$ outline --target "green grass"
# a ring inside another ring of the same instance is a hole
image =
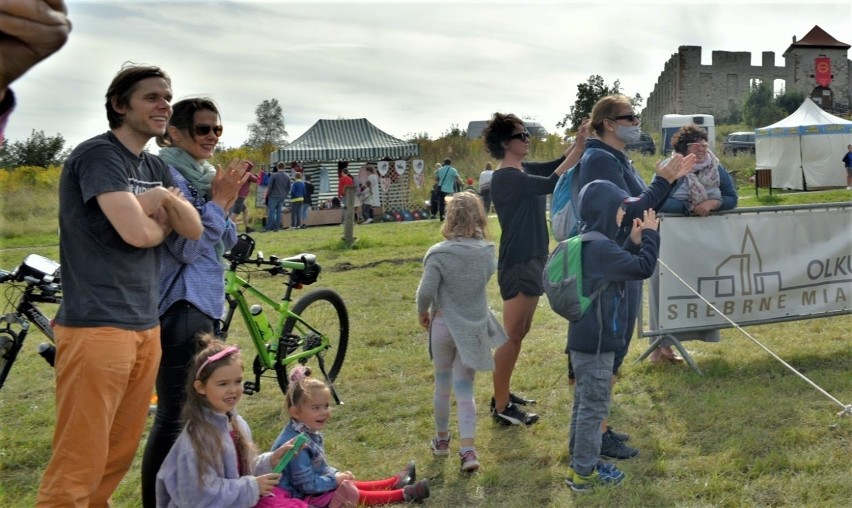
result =
[[[541,301],[530,336],[526,338],[513,383],[515,391],[537,398],[541,422],[529,428],[496,427],[487,414],[491,375],[479,372],[475,385],[478,408],[477,448],[484,468],[473,476],[459,473],[457,456],[434,460],[427,445],[432,433],[432,368],[427,352],[426,335],[417,322],[414,299],[423,253],[440,238],[438,221],[356,226],[357,249],[342,248],[340,226],[254,235],[259,249],[267,255],[315,252],[324,271],[315,287],[330,287],[341,293],[349,308],[351,327],[349,351],[336,387],[345,404],[336,408],[326,434],[328,458],[334,466],[352,470],[360,478],[380,478],[398,471],[410,458],[417,461],[419,478],[430,478],[433,493],[426,505],[440,507],[682,506],[686,507],[847,506],[852,486],[852,418],[835,417],[839,408],[735,330],[723,330],[721,344],[685,343],[705,374],[701,377],[685,366],[656,367],[648,363],[634,364],[647,342],[636,339],[614,393],[612,425],[633,435],[630,444],[642,450],[638,458],[618,463],[629,476],[621,487],[576,496],[563,483],[567,460],[567,434],[572,396],[565,375],[566,324]],[[0,394],[0,507],[33,506],[39,478],[49,458],[54,419],[52,370],[35,354],[35,346],[45,339],[34,331]],[[747,331],[842,402],[852,404],[852,315],[750,327]],[[281,429],[283,397],[270,377],[260,393],[242,398],[241,408],[261,449],[268,447]],[[21,237],[17,248],[0,250],[0,267],[10,268],[30,251],[57,258],[56,237]],[[114,496],[117,507],[139,506],[139,466],[143,442],[136,460]],[[850,199],[846,191],[798,194],[774,193],[783,205],[805,197],[813,202]],[[281,280],[263,274],[252,276],[252,283],[273,294],[281,292]],[[500,299],[495,279],[488,286],[490,305],[500,316]],[[742,187],[743,206],[759,205]],[[245,331],[238,328],[232,335],[246,349]],[[500,232],[494,217],[489,224],[494,237]]]

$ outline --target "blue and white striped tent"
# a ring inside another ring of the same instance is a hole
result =
[[[358,119],[330,119],[318,120],[308,131],[288,145],[271,154],[271,163],[283,162],[338,161],[342,160],[365,161],[376,161],[388,158],[392,160],[406,159],[418,156],[420,152],[419,145],[398,139],[377,128],[365,118]]]

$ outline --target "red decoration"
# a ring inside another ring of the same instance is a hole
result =
[[[827,57],[817,57],[815,60],[815,79],[817,84],[822,87],[828,87],[832,81],[831,70],[831,60]]]

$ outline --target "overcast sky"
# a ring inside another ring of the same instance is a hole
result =
[[[108,84],[124,61],[159,65],[171,75],[175,99],[209,95],[219,104],[225,127],[222,143],[231,148],[247,140],[247,125],[255,120],[254,110],[263,99],[279,99],[291,142],[319,119],[366,117],[379,128],[397,137],[426,132],[434,140],[454,126],[465,129],[470,120],[485,120],[495,111],[511,112],[540,122],[551,132],[574,103],[577,85],[596,73],[610,83],[619,78],[623,91],[648,97],[665,64],[681,45],[702,46],[704,63],[709,63],[712,50],[751,51],[753,64],[759,65],[762,51],[775,51],[777,66],[794,36],[801,38],[816,24],[842,42],[852,45],[852,1],[767,1],[755,0],[691,2],[603,1],[397,1],[381,3],[354,1],[246,1],[66,0],[73,28],[67,45],[12,85],[20,102],[5,133],[11,141],[28,138],[32,129],[63,135],[70,147],[108,128],[103,103]]]

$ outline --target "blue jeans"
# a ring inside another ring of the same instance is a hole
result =
[[[268,209],[267,221],[265,229],[267,231],[277,231],[281,228],[282,212],[282,207],[286,197],[269,197],[267,205]]]
[[[597,463],[600,452],[602,440],[601,425],[603,420],[608,417],[611,404],[611,385],[614,352],[585,353],[570,349],[570,358],[576,381],[574,388],[574,399],[570,427],[569,450],[573,450],[571,458],[571,467],[580,475],[587,476],[591,474]]]
[[[302,223],[302,210],[303,202],[291,202],[291,228],[298,228]]]

